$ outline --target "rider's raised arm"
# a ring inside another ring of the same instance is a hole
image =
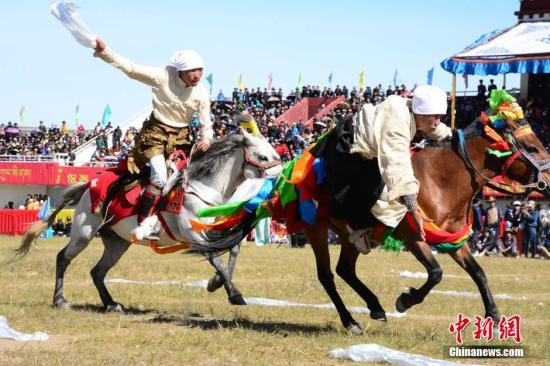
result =
[[[377,112],[375,133],[379,134],[378,149],[378,161],[381,174],[383,179],[387,186],[389,199],[391,201],[395,200],[402,196],[414,195],[418,193],[419,189],[419,183],[414,174],[410,154],[410,143],[412,138],[411,123],[411,116],[407,107],[400,97],[396,98],[390,98],[381,104]]]
[[[100,51],[97,47],[94,55],[109,64],[115,67],[123,72],[131,78],[139,81],[151,86],[160,86],[167,78],[167,73],[165,67],[154,67],[137,64],[121,56],[105,45],[102,41]],[[100,40],[98,40],[98,45],[100,44]]]

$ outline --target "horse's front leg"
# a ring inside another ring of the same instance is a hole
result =
[[[363,329],[353,318],[345,306],[339,294],[336,289],[334,281],[334,276],[330,268],[330,256],[328,248],[328,220],[318,221],[304,230],[306,236],[311,245],[314,252],[316,261],[318,278],[337,310],[339,314],[341,321],[345,328],[353,334],[359,334],[363,333]]]
[[[387,321],[385,310],[381,305],[378,298],[357,276],[356,269],[356,265],[359,253],[355,246],[349,242],[345,222],[340,220],[331,220],[337,230],[340,243],[340,255],[336,269],[336,273],[363,299],[366,303],[370,311],[370,317],[375,320]]]
[[[402,293],[398,298],[396,302],[396,309],[400,312],[404,312],[411,307],[422,302],[429,292],[441,281],[443,272],[439,264],[436,260],[433,254],[430,246],[419,238],[418,234],[412,232],[405,227],[406,224],[403,222],[399,225],[398,229],[405,239],[405,245],[422,265],[426,268],[428,275],[427,281],[418,289],[410,288],[408,293]]]
[[[468,245],[463,245],[460,249],[450,255],[471,277],[477,285],[485,307],[485,317],[490,317],[498,324],[500,317],[498,309],[488,285],[487,278],[483,270],[472,255]]]

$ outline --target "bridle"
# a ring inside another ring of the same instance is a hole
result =
[[[255,167],[260,173],[260,178],[264,177],[267,170],[271,168],[282,164],[282,162],[280,161],[275,160],[271,162],[261,163],[257,161],[251,159],[250,155],[247,148],[244,146],[242,146],[244,158],[243,169],[244,169],[249,165]]]
[[[550,159],[540,160],[536,160],[523,146],[518,140],[519,137],[534,133],[529,125],[524,125],[512,130],[507,128],[503,131],[512,155],[508,157],[502,168],[501,176],[506,177],[508,171],[513,162],[517,159],[521,159],[530,165],[532,169],[528,184],[522,185],[511,184],[506,182],[499,182],[499,185],[516,188],[524,188],[529,191],[535,189],[542,191],[547,189],[548,185],[544,180],[542,174],[550,169]],[[457,133],[459,141],[459,145],[463,153],[464,158],[468,166],[477,174],[489,182],[491,178],[487,177],[476,168],[472,162],[466,146],[464,134],[461,129],[457,129]],[[496,186],[492,185],[493,189]]]

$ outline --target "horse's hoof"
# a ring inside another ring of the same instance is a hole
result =
[[[399,313],[403,313],[410,307],[406,307],[404,303],[404,296],[409,295],[405,293],[402,293],[398,298],[395,305],[396,309]]]
[[[385,311],[372,311],[370,315],[371,319],[379,321],[387,322],[387,317]]]
[[[239,293],[229,297],[229,302],[233,305],[247,305],[247,304],[243,296]]]
[[[213,292],[222,287],[223,285],[223,281],[220,275],[214,275],[208,282],[207,287],[207,291],[209,292]]]
[[[350,334],[355,335],[362,335],[364,331],[362,327],[357,323],[353,322],[346,327],[346,329]]]
[[[54,306],[62,310],[71,310],[71,304],[68,302],[63,298],[55,301],[54,302]]]
[[[117,313],[124,314],[124,310],[122,305],[118,303],[113,303],[115,304],[110,304],[105,307],[104,311],[107,313],[113,312]]]

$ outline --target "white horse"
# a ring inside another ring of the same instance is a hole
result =
[[[161,249],[182,242],[192,243],[199,246],[207,241],[203,233],[193,232],[189,219],[195,217],[196,212],[200,209],[225,203],[244,179],[262,176],[277,176],[281,170],[280,158],[265,138],[253,136],[242,129],[242,135],[234,135],[215,141],[205,153],[195,153],[189,166],[183,213],[179,214],[163,211],[158,213],[164,221],[172,235],[161,228],[157,247]],[[104,283],[105,276],[131,245],[133,231],[137,224],[137,216],[131,216],[123,219],[111,226],[99,215],[91,212],[91,200],[87,182],[69,187],[63,195],[61,203],[49,217],[32,225],[23,236],[21,245],[15,252],[22,257],[28,253],[34,240],[48,227],[52,225],[57,213],[68,204],[76,204],[69,244],[58,253],[56,264],[56,280],[53,304],[61,309],[70,309],[70,303],[64,298],[63,291],[64,274],[71,261],[86,248],[96,234],[100,235],[104,245],[104,251],[102,257],[90,272],[106,311],[123,311],[123,307],[113,300]],[[209,292],[224,285],[232,304],[246,304],[242,296],[231,283],[231,277],[238,251],[232,253],[227,274],[219,257],[207,257],[218,273],[209,283]],[[144,240],[136,244],[150,245],[150,241]],[[169,178],[169,184],[174,184],[178,179]]]

